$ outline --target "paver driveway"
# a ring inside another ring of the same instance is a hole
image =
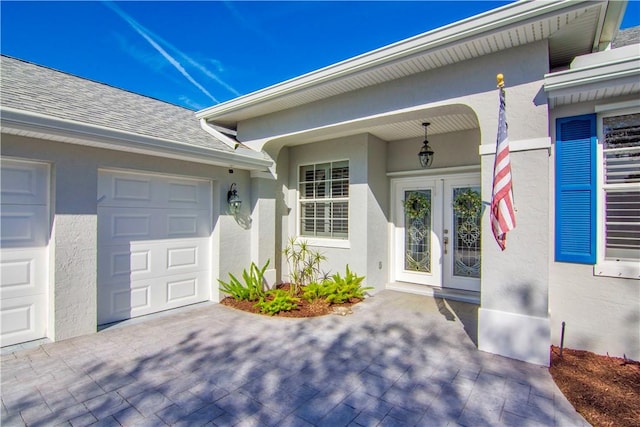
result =
[[[236,311],[221,305],[207,304],[125,326],[109,328],[92,335],[50,344],[2,356],[2,425],[97,425],[101,426],[134,425],[203,425],[352,426],[529,425],[587,426],[562,395],[545,368],[479,352],[474,345],[476,306],[385,290],[355,307],[353,315],[300,319],[269,318]]]

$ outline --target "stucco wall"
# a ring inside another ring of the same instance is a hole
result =
[[[551,342],[559,346],[562,321],[566,322],[564,346],[571,348],[587,350],[597,353],[640,360],[640,280],[598,276],[594,275],[594,267],[590,265],[554,262],[554,254],[553,239],[550,239],[549,304],[551,319]],[[597,103],[590,102],[576,105],[559,107],[551,111],[551,130],[552,142],[555,142],[555,122],[557,118],[594,113]],[[551,212],[554,212],[554,167],[555,143],[552,147],[550,193]],[[626,97],[598,102],[599,106],[628,101],[632,98]],[[554,216],[550,215],[550,237],[555,235]]]
[[[435,153],[432,169],[455,166],[468,166],[480,164],[480,157],[478,149],[480,142],[480,129],[453,132],[428,136],[429,144]],[[421,148],[424,137],[389,142],[387,149],[387,172],[393,172],[411,170],[417,170],[421,168],[417,154]]]
[[[367,240],[367,268],[366,273],[369,286],[374,286],[379,290],[384,288],[388,282],[389,272],[389,241],[388,236],[389,220],[390,190],[389,183],[384,172],[387,168],[387,143],[372,135],[367,135],[368,139],[367,150],[367,163],[368,167],[367,174],[368,189],[367,210],[366,214],[367,228],[366,236]]]
[[[197,177],[212,180],[212,210],[213,214],[212,253],[212,300],[218,300],[218,277],[227,278],[227,272],[238,273],[251,263],[251,230],[237,222],[232,216],[226,215],[226,194],[231,183],[236,181],[241,199],[251,201],[251,189],[249,172],[236,169],[232,175],[224,168],[168,159],[120,152],[2,134],[1,156],[43,161],[52,164],[52,226],[50,244],[52,263],[50,283],[50,338],[57,340],[97,331],[97,197],[98,169],[103,168],[114,168]],[[250,203],[246,203],[241,213],[248,217],[250,213]]]
[[[366,134],[289,148],[289,180],[287,202],[290,209],[288,218],[287,236],[297,236],[297,228],[299,219],[297,201],[297,188],[298,172],[300,165],[348,159],[350,168],[349,223],[348,248],[334,247],[330,244],[313,247],[326,256],[327,260],[323,265],[323,269],[332,274],[336,272],[344,273],[347,263],[351,270],[360,275],[366,275],[365,283],[369,286],[374,286],[379,290],[384,288],[386,280],[381,280],[387,257],[387,243],[374,240],[375,248],[370,248],[369,240],[373,234],[379,233],[379,226],[383,223],[386,231],[386,210],[381,203],[388,203],[388,191],[380,180],[370,188],[368,182],[371,173],[383,173],[384,169],[370,172],[369,157],[369,150],[382,154],[385,148],[383,141],[372,139]],[[383,267],[379,269],[379,262],[383,262]],[[382,240],[378,236],[373,239]]]

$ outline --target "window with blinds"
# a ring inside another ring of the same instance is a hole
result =
[[[636,260],[640,259],[640,113],[603,117],[603,188],[605,196],[605,259],[621,259]]]
[[[300,216],[300,235],[310,237],[348,239],[348,208],[349,186],[349,161],[332,162],[301,166],[299,172]]]

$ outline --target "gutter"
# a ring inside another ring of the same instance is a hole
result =
[[[235,150],[238,146],[239,142],[231,138],[209,125],[203,117],[199,119],[200,126],[203,130],[221,141],[231,148]]]
[[[502,28],[560,10],[570,10],[581,9],[593,6],[594,2],[581,2],[573,0],[563,0],[552,2],[520,2],[504,6],[428,32],[317,70],[298,77],[211,107],[197,112],[196,117],[200,119],[210,119],[296,92],[325,83],[347,77],[353,74],[370,69],[455,42],[461,41],[496,29]],[[608,3],[598,2],[603,6]]]
[[[147,136],[100,126],[47,116],[42,114],[6,107],[0,107],[0,113],[1,133],[32,137],[60,142],[161,157],[184,160],[192,162],[256,171],[267,171],[274,163],[262,154],[246,150],[245,154],[223,151],[161,138]]]

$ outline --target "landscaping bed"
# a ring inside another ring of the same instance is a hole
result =
[[[273,315],[276,317],[292,317],[301,318],[321,316],[333,313],[335,307],[349,307],[362,301],[362,299],[356,298],[351,298],[348,302],[341,304],[329,304],[325,300],[317,299],[311,302],[307,301],[299,294],[300,301],[298,303],[298,308],[288,311],[281,311]],[[226,297],[221,302],[221,304],[237,309],[257,314],[264,314],[259,307],[257,307],[255,301],[237,300],[232,297]],[[289,291],[289,284],[282,284],[277,287]]]
[[[591,352],[574,350],[564,348],[560,358],[560,348],[553,346],[551,350],[551,365],[549,370],[556,384],[575,409],[590,423],[594,426],[613,427],[635,427],[640,426],[640,363],[622,358],[597,355]]]

